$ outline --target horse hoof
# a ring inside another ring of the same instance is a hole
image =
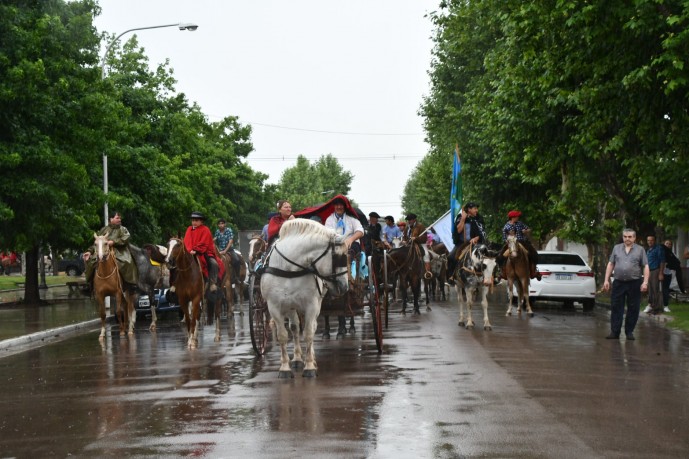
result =
[[[306,378],[313,378],[317,376],[317,371],[314,369],[310,369],[308,370],[304,370],[302,374],[303,377]]]
[[[149,328],[149,331],[152,332],[156,332],[157,329],[155,325],[152,324]]]
[[[305,365],[303,361],[299,360],[301,361],[294,361],[290,362],[290,366],[293,370],[297,371],[304,368]]]
[[[346,330],[344,329],[339,329],[336,336],[336,339],[343,338],[345,336]]]
[[[291,379],[295,377],[291,371],[279,371],[278,375],[278,379]]]
[[[351,326],[347,332],[351,334],[354,334],[356,330],[354,326],[352,326],[352,328]]]
[[[428,312],[432,311],[431,307],[429,306],[427,306],[426,311]]]
[[[413,314],[416,315],[420,315],[420,310],[415,308],[413,311]]]
[[[329,332],[324,332],[322,335],[323,338],[326,339],[330,339],[331,336]]]
[[[484,331],[492,331],[492,327],[490,326],[484,326]]]
[[[458,326],[462,327],[465,326],[465,322],[463,321],[459,321],[458,324]]]
[[[467,330],[472,330],[474,329],[474,325],[472,324],[467,324],[466,327]]]
[[[221,341],[221,338],[216,336],[214,339],[214,343],[215,341],[216,343]]]
[[[531,313],[528,313],[529,318],[530,317],[534,317],[534,313],[533,312],[529,312]]]

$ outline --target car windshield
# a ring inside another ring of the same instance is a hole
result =
[[[579,256],[575,254],[560,253],[554,254],[547,254],[539,253],[538,258],[538,264],[553,264],[568,265],[585,266],[584,260]]]

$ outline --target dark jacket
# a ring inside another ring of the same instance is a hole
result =
[[[667,269],[676,271],[681,269],[681,263],[679,259],[675,256],[671,249],[663,245],[666,265]]]

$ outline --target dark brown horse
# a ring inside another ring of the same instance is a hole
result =
[[[106,320],[105,298],[109,296],[114,297],[116,301],[116,315],[120,328],[120,336],[124,336],[127,324],[129,324],[129,334],[133,336],[133,330],[136,318],[133,299],[125,295],[123,282],[118,269],[114,251],[108,246],[108,241],[106,237],[94,234],[97,260],[96,269],[93,282],[94,286],[94,295],[99,305],[99,309],[101,320],[101,332],[99,338],[101,340],[105,338],[106,330],[105,324]]]
[[[168,250],[166,261],[170,268],[175,270],[174,290],[176,293],[183,312],[188,334],[188,348],[192,349],[198,347],[198,329],[201,316],[201,306],[204,289],[204,281],[199,261],[186,250],[183,241],[177,238],[171,238],[168,244]]]
[[[413,314],[417,315],[420,314],[419,305],[419,300],[421,289],[421,280],[425,271],[424,267],[422,250],[417,244],[413,243],[406,246],[391,250],[388,254],[388,272],[389,276],[398,276],[400,287],[403,302],[402,313],[406,313],[407,300],[407,287],[411,287],[414,305]]]
[[[504,275],[508,281],[508,308],[506,314],[508,317],[512,312],[513,286],[516,283],[518,295],[518,301],[517,308],[520,315],[525,303],[527,315],[533,316],[529,298],[530,272],[530,263],[527,249],[517,241],[516,236],[511,234],[507,236],[506,241],[509,253],[504,266]]]

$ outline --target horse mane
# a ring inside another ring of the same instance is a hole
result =
[[[321,224],[311,220],[298,218],[300,219],[287,220],[282,226],[279,233],[280,240],[293,237],[308,236],[325,238],[328,240],[333,240],[337,234],[331,229],[326,227]]]

